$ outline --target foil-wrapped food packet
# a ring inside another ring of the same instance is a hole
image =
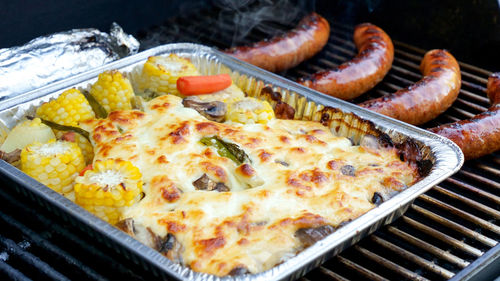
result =
[[[94,28],[80,29],[75,29],[36,38],[24,45],[16,47],[0,49],[0,101],[4,100],[68,77],[90,70],[107,63],[138,52],[140,43],[131,35],[126,34],[118,24],[113,23],[109,33],[102,32]]]

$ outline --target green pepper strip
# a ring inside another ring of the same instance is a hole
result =
[[[73,131],[82,135],[88,140],[90,141],[89,136],[90,138],[89,132],[86,131],[78,127],[76,127],[64,125],[59,124],[43,119],[40,118],[42,123],[54,129],[62,131]],[[27,119],[32,120],[34,119],[34,117],[28,116]]]
[[[94,112],[95,112],[97,118],[107,118],[108,114],[106,110],[89,92],[84,90],[82,92],[85,98],[86,98]]]
[[[226,142],[215,136],[211,137],[203,137],[199,142],[207,146],[212,146],[216,148],[218,153],[221,157],[226,157],[230,159],[236,163],[236,164],[240,165],[246,161],[250,162],[249,158],[246,154],[238,145]]]

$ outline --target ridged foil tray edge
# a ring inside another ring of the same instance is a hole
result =
[[[285,262],[261,273],[234,277],[222,277],[196,272],[171,261],[156,251],[146,246],[109,224],[99,219],[49,188],[31,178],[5,162],[0,161],[0,172],[36,195],[42,198],[94,231],[156,267],[159,276],[193,280],[292,280],[298,278],[345,248],[357,242],[383,225],[391,222],[404,213],[415,198],[457,171],[464,162],[463,155],[459,148],[450,140],[421,129],[361,108],[347,102],[330,97],[292,82],[282,77],[237,60],[211,48],[200,45],[187,43],[179,43],[160,46],[97,68],[93,70],[53,84],[29,92],[0,104],[0,119],[6,126],[11,127],[29,110],[52,97],[57,96],[64,89],[74,87],[84,87],[95,80],[100,72],[110,69],[131,70],[133,66],[143,62],[150,56],[171,53],[190,56],[204,75],[213,72],[232,72],[233,81],[242,88],[273,84],[275,90],[281,92],[286,102],[293,103],[289,96],[296,100],[302,100],[304,109],[296,110],[302,114],[310,108],[320,109],[326,106],[337,108],[353,117],[368,120],[379,130],[394,139],[403,139],[407,138],[420,144],[420,148],[426,151],[427,157],[431,158],[433,166],[429,174],[410,187],[334,232],[324,239],[316,243]],[[259,81],[264,83],[253,85]]]

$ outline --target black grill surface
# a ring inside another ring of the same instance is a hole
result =
[[[500,155],[498,152],[477,160],[468,161],[459,172],[417,199],[404,216],[392,224],[383,228],[306,275],[302,280],[447,280],[454,277],[461,278],[490,261],[499,253],[500,229]],[[88,234],[57,217],[16,193],[4,184],[0,191],[0,280],[154,280],[156,276],[119,254],[103,243],[95,241]],[[206,9],[191,16],[173,18],[163,24],[139,33],[143,48],[149,48],[161,44],[175,42],[195,42],[223,49],[233,45],[246,44],[270,37],[290,29],[297,20],[286,23],[267,21],[257,24],[244,36],[235,36],[234,15]],[[489,71],[462,63],[462,89],[458,99],[450,109],[423,127],[431,127],[440,124],[469,118],[488,108],[488,100],[484,92]],[[318,56],[281,75],[293,80],[320,70],[337,66],[353,57],[357,53],[351,39],[353,27],[337,23],[329,18],[333,28],[328,44]],[[425,51],[395,40],[395,60],[391,70],[382,83],[355,102],[392,93],[420,79],[419,64]]]

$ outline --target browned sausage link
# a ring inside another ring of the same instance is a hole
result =
[[[382,29],[372,24],[366,23],[355,26],[354,35],[354,41],[356,46],[359,51],[357,56],[352,60],[342,64],[336,69],[319,72],[307,77],[299,78],[298,83],[326,94],[345,100],[352,99],[366,92],[379,83],[391,68],[394,55],[394,48],[390,38]]]
[[[420,81],[391,95],[367,101],[360,104],[360,106],[411,124],[417,125],[425,123],[433,119],[450,107],[457,97],[461,86],[461,76],[459,66],[454,57],[448,52],[444,50],[431,50],[426,53],[420,66],[420,70],[424,76]]]
[[[296,28],[280,36],[273,37],[272,39],[261,41],[249,46],[234,47],[225,51],[225,53],[239,59],[272,72],[279,72],[293,67],[310,58],[320,51],[327,42],[330,32],[330,27],[328,21],[316,13],[311,13],[302,19]]]
[[[500,73],[495,73],[489,77],[487,91],[488,96],[492,105],[486,112],[479,114],[468,120],[464,120],[429,129],[433,132],[446,137],[456,143],[462,150],[466,159],[474,159],[494,152],[500,149]]]

